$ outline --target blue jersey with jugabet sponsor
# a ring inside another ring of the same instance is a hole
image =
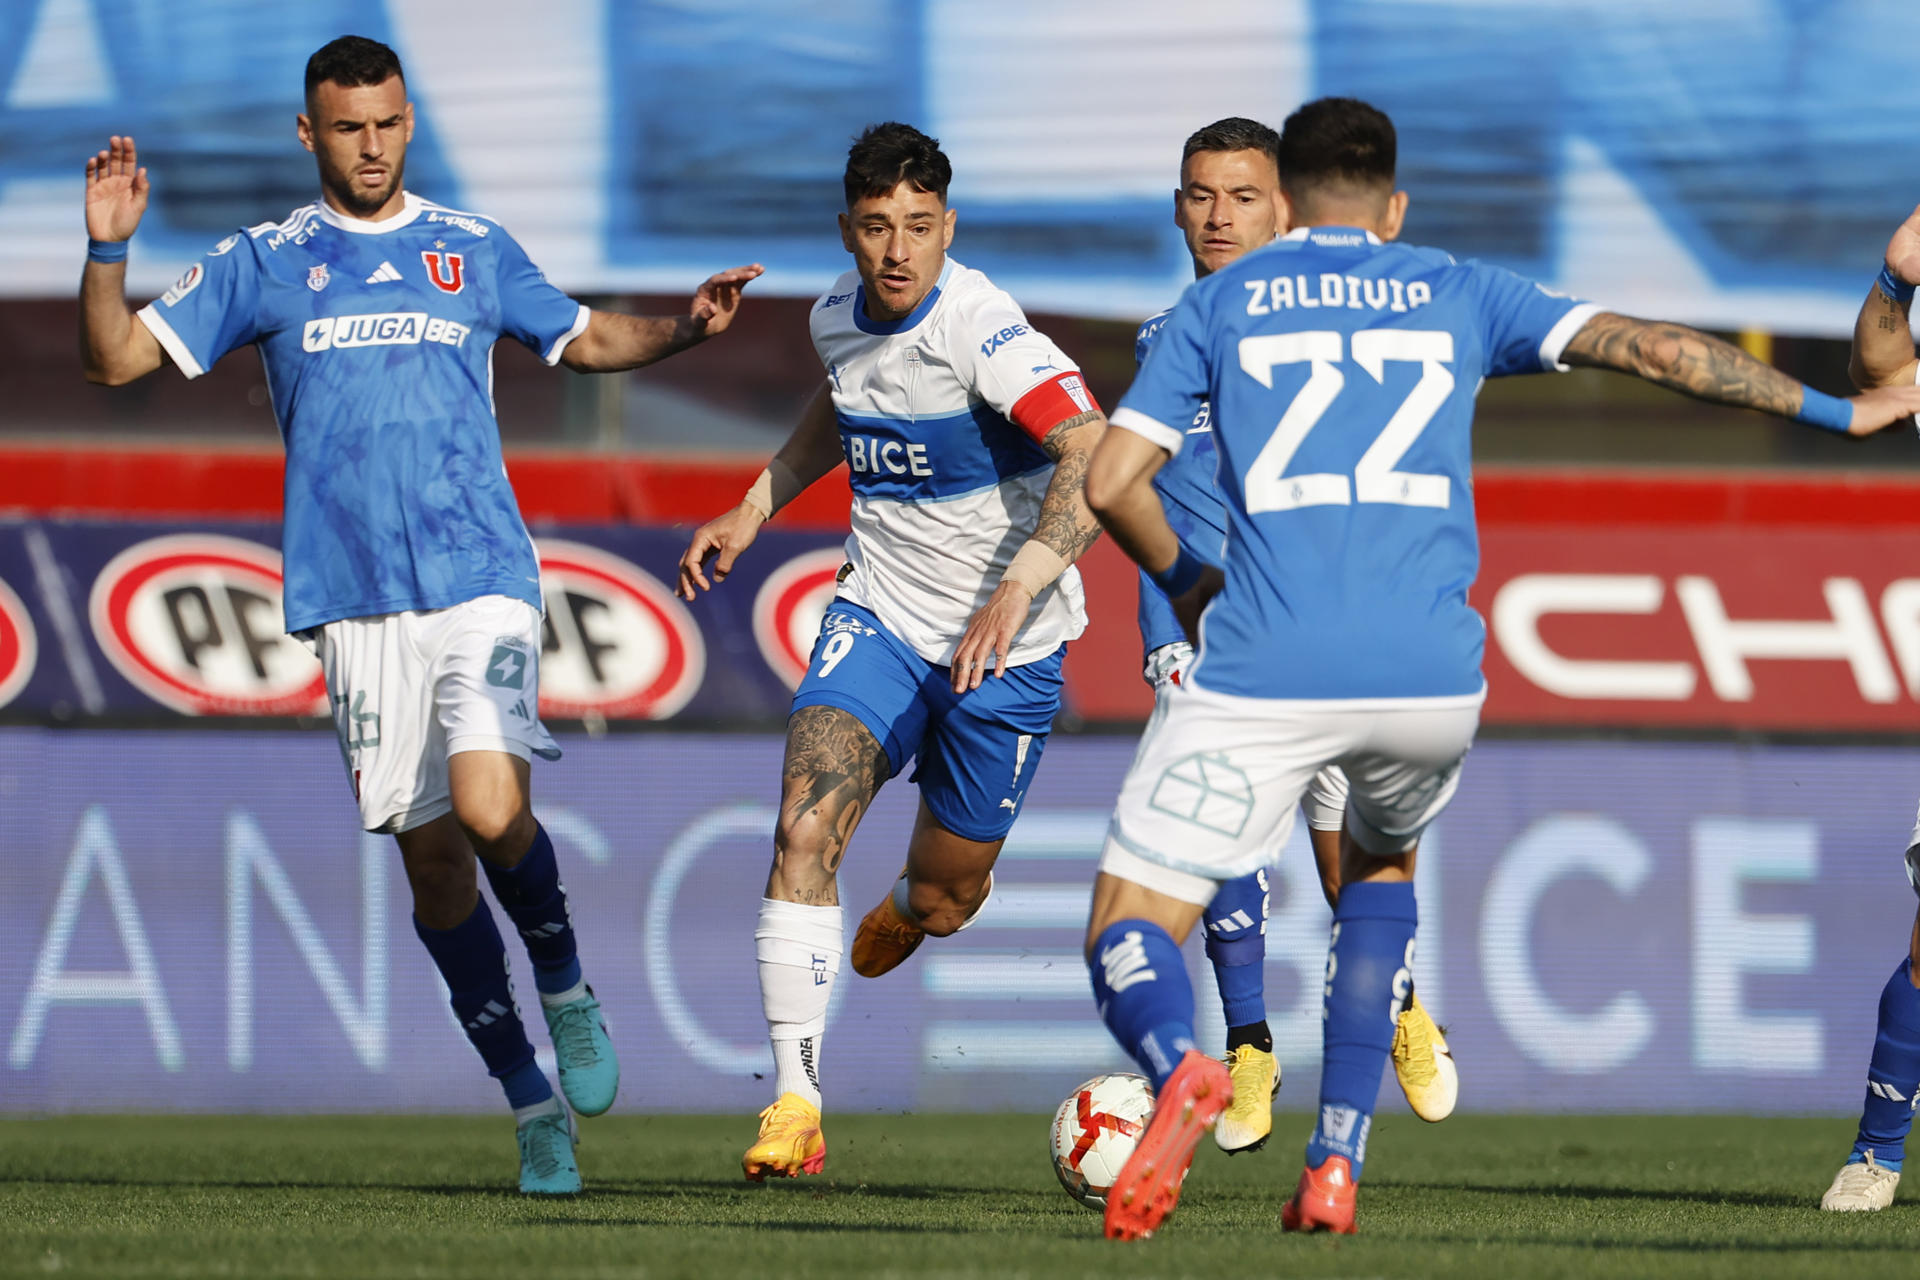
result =
[[[226,238],[139,316],[184,373],[195,378],[236,347],[257,344],[287,452],[283,546],[285,626],[296,632],[337,619],[445,607],[492,593],[540,604],[537,558],[506,477],[492,399],[491,347],[502,334],[514,337],[552,364],[587,324],[588,310],[550,285],[506,231],[489,219],[444,208],[408,194],[402,212],[379,223],[352,219],[317,201],[278,224],[263,224]]]
[[[1170,525],[1183,546],[1212,565],[1221,563],[1226,530],[1226,513],[1216,477],[1217,453],[1213,440],[1210,403],[1202,403],[1191,423],[1185,428],[1185,445],[1156,474],[1153,481]],[[1139,581],[1138,621],[1145,655],[1169,644],[1186,642],[1187,636],[1165,595],[1142,570]],[[1173,311],[1168,309],[1144,321],[1136,334],[1136,364],[1144,363],[1156,337]]]
[[[1474,398],[1484,377],[1559,369],[1559,352],[1597,308],[1554,294],[1511,272],[1426,248],[1389,244],[1358,228],[1300,228],[1189,287],[1111,422],[1179,453],[1201,402],[1210,402],[1228,523],[1224,589],[1204,614],[1199,658],[1187,677],[1199,688],[1237,696],[1308,700],[1392,700],[1480,693],[1484,626],[1466,601],[1479,564],[1470,479],[1470,436]]]

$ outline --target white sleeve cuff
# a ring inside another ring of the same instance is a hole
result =
[[[559,337],[555,341],[542,356],[544,363],[550,366],[558,363],[568,345],[585,331],[590,322],[592,312],[586,305],[580,305],[573,326]]]
[[[1144,438],[1175,456],[1179,454],[1184,443],[1184,432],[1160,422],[1136,410],[1122,406],[1115,410],[1109,419],[1110,426],[1130,431]]]
[[[1541,343],[1539,350],[1540,364],[1543,371],[1566,372],[1571,368],[1560,360],[1565,347],[1587,322],[1605,309],[1597,304],[1583,303],[1573,307],[1552,327]]]
[[[176,365],[189,380],[202,375],[205,371],[192,352],[172,328],[160,315],[156,309],[157,304],[151,303],[137,312],[136,316],[150,331]]]

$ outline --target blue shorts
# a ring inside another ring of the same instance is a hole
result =
[[[949,668],[928,663],[863,607],[836,599],[827,611],[804,678],[793,698],[792,709],[831,705],[859,718],[885,750],[893,776],[911,759],[919,758],[914,776],[928,810],[942,826],[966,839],[983,842],[1001,840],[1012,826],[1040,758],[1060,703],[1064,647],[1043,659],[1007,670],[1002,678],[988,674],[978,689],[954,694]]]

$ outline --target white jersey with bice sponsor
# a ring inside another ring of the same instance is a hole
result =
[[[847,556],[854,569],[840,587],[839,596],[870,609],[927,662],[949,666],[972,614],[987,603],[1011,559],[1033,531],[1054,469],[1040,442],[1058,424],[1096,407],[1075,364],[1030,325],[1016,303],[980,273],[949,259],[939,281],[915,311],[895,322],[870,319],[857,273],[848,271],[811,311],[811,334],[828,374],[853,494]],[[1071,567],[1034,601],[1008,661],[1016,666],[1043,658],[1085,630],[1080,576]]]

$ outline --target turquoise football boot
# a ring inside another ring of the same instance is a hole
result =
[[[561,1088],[574,1111],[583,1116],[597,1116],[607,1111],[615,1100],[619,1082],[619,1065],[601,1007],[588,987],[584,997],[558,1006],[541,1005],[555,1050]]]
[[[572,1195],[582,1191],[582,1181],[574,1154],[577,1137],[571,1112],[556,1098],[552,1109],[535,1115],[518,1125],[517,1137],[521,1161],[520,1192],[527,1195]]]

